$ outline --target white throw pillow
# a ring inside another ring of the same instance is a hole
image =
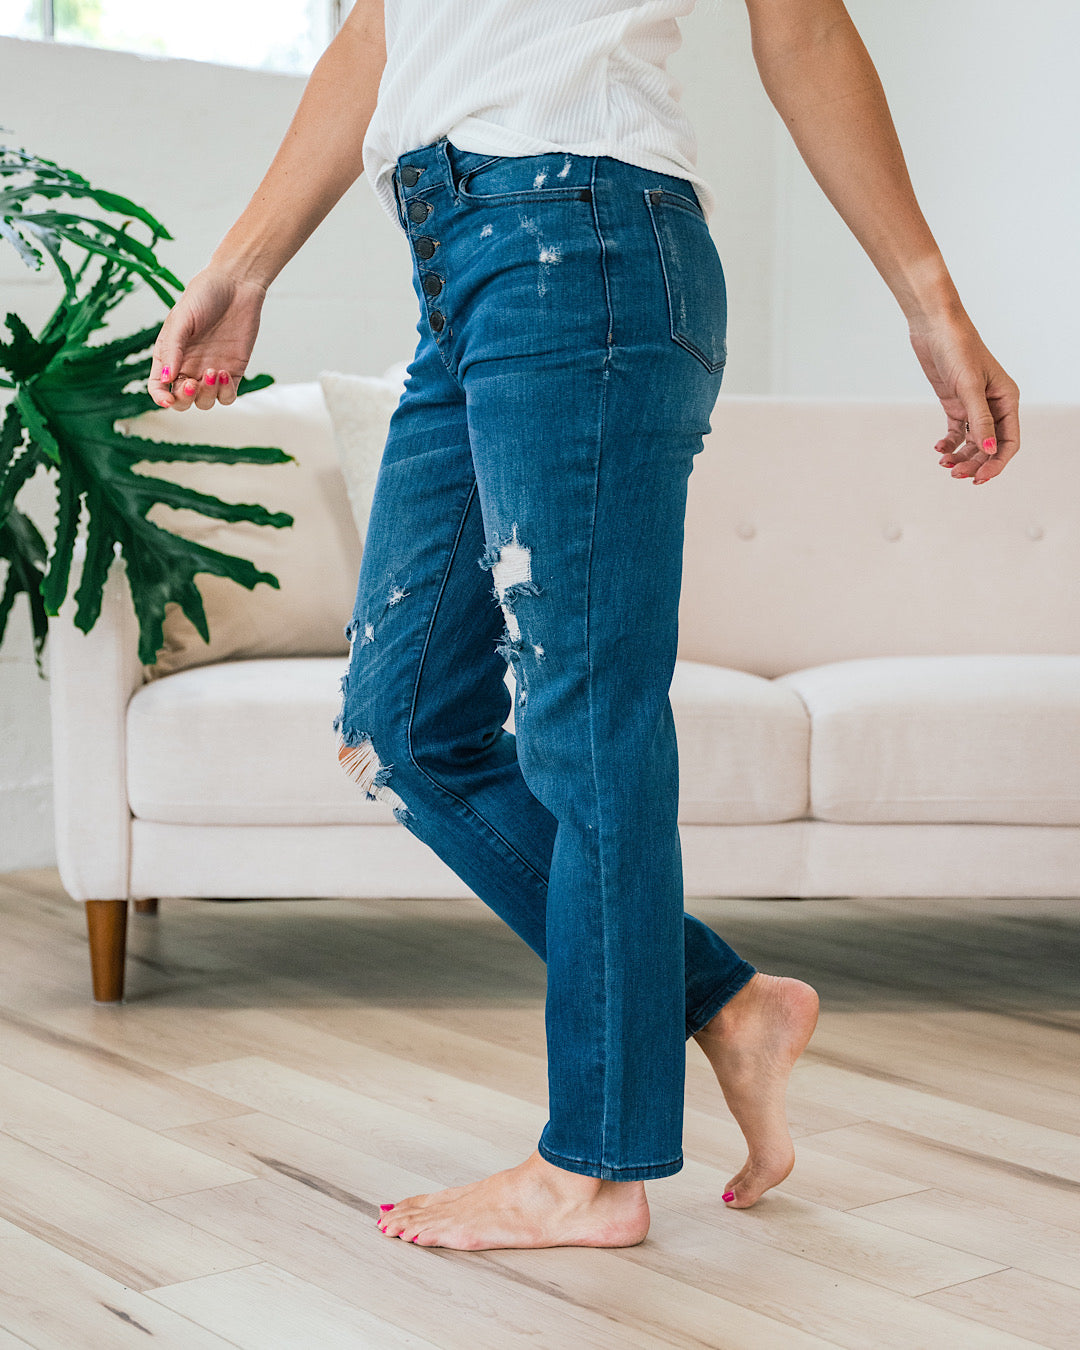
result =
[[[406,363],[397,363],[381,377],[369,377],[330,371],[321,371],[318,377],[333,428],[334,437],[356,527],[361,541],[365,538],[373,493],[391,418],[403,392]]]
[[[343,635],[354,601],[361,551],[336,451],[334,434],[318,382],[275,384],[242,396],[231,405],[179,413],[159,408],[117,423],[118,430],[157,441],[196,442],[226,446],[277,445],[296,458],[294,463],[264,465],[211,462],[147,463],[138,470],[234,501],[253,502],[293,515],[294,525],[282,528],[219,520],[194,511],[155,504],[147,514],[151,522],[221,551],[243,557],[279,578],[280,590],[261,582],[250,591],[229,579],[204,572],[197,575],[211,638],[207,645],[175,602],[166,605],[163,648],[145,674],[152,679],[189,667],[225,660],[267,657],[338,655],[349,651]]]

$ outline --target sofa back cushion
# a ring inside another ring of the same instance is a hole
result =
[[[1042,405],[1021,408],[1021,450],[999,478],[977,487],[940,467],[933,447],[945,430],[945,418],[937,402],[840,401],[732,396],[721,394],[689,482],[679,656],[770,677],[827,662],[872,656],[983,653],[1080,653],[1080,405]]]

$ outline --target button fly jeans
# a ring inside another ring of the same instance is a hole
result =
[[[512,158],[462,152],[444,138],[400,157],[394,176],[400,223],[409,240],[420,335],[379,466],[348,637],[350,654],[334,726],[345,771],[453,869],[546,963],[549,1118],[536,1147],[543,1158],[571,1172],[615,1180],[658,1179],[681,1169],[686,1042],[753,976],[755,968],[683,907],[676,735],[668,693],[675,663],[687,481],[719,391],[726,357],[726,298],[722,266],[691,183],[607,157],[554,154]],[[512,707],[507,665],[514,675],[514,732],[503,729]]]

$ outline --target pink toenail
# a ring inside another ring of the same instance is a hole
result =
[[[418,1235],[416,1235],[411,1241],[415,1243],[418,1239]]]
[[[394,1208],[394,1204],[380,1204],[380,1211],[386,1211],[390,1210]]]
[[[723,1194],[722,1198],[725,1202],[729,1202],[735,1198],[734,1192],[728,1192]]]

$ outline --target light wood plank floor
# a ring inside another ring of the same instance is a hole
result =
[[[727,1211],[720,1193],[746,1152],[702,1054],[689,1043],[684,1170],[647,1186],[653,1217],[647,1241],[632,1249],[457,1252],[391,1242],[374,1227],[380,1201],[473,1180],[528,1156],[546,1119],[543,964],[478,901],[161,901],[159,916],[130,915],[127,1003],[105,1007],[91,1003],[83,908],[67,899],[52,869],[0,875],[0,1346],[108,1350],[139,1346],[305,1350],[418,1347],[446,1350],[624,1350],[628,1347],[709,1347],[720,1350],[1080,1348],[1080,901],[831,900],[694,902],[692,908],[760,969],[811,980],[823,998],[819,1029],[793,1075],[788,1101],[798,1157],[793,1175],[748,1211]]]

